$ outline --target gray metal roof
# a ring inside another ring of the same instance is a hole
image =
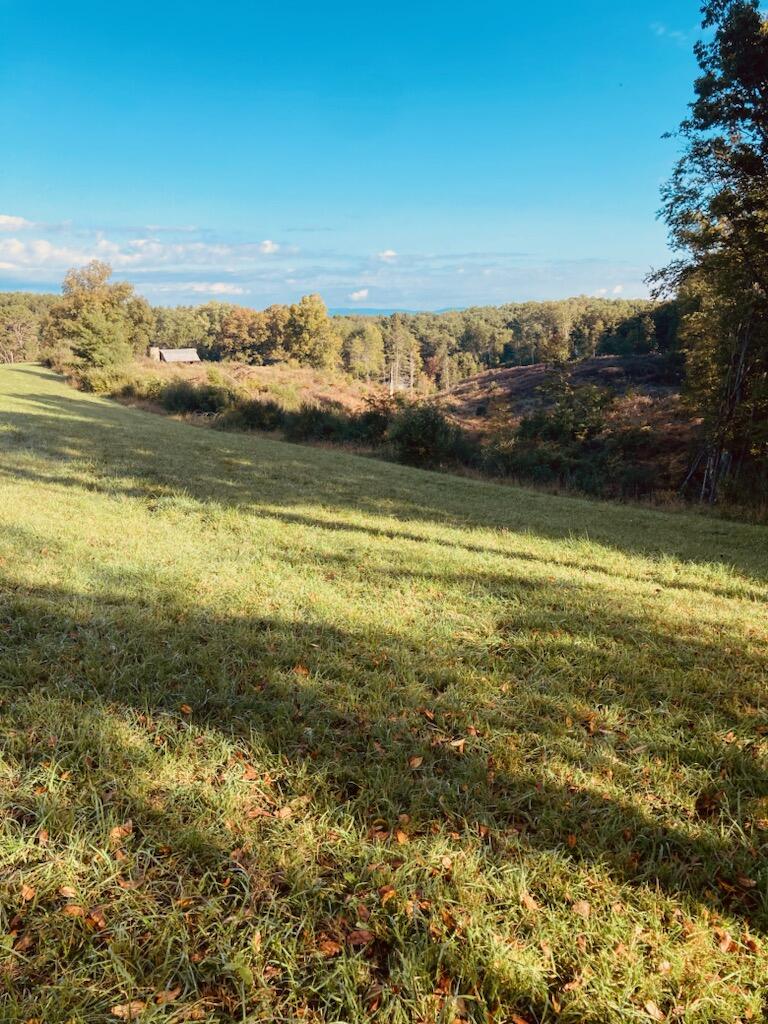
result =
[[[167,362],[199,362],[200,360],[197,350],[194,348],[168,349],[160,348],[160,360]]]

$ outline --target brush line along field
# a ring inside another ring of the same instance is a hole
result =
[[[251,436],[218,433],[78,393],[49,371],[27,365],[0,368],[0,1003],[2,1020],[56,1022],[150,1021],[471,1022],[676,1022],[708,1024],[766,1020],[768,976],[768,708],[768,529],[707,517],[561,498]]]

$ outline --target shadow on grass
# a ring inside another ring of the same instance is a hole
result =
[[[697,515],[695,530],[688,530],[689,516],[581,499],[563,498],[431,472],[412,470],[367,458],[345,455],[343,463],[335,452],[245,435],[209,431],[111,402],[44,392],[11,396],[30,410],[3,415],[6,432],[0,474],[148,499],[182,493],[198,500],[273,513],[277,507],[288,520],[330,529],[334,523],[309,516],[302,508],[309,504],[341,512],[363,512],[418,526],[498,530],[554,540],[587,540],[611,552],[675,559],[692,567],[720,565],[741,575],[745,583],[764,586],[768,579],[768,530]],[[525,558],[500,545],[437,537],[428,541],[477,553]],[[414,541],[427,539],[417,531],[400,528],[395,521],[391,528],[337,523],[337,528]],[[29,448],[50,460],[50,471],[41,472],[24,465],[24,453]],[[15,371],[63,387],[51,372],[26,366]],[[731,597],[737,590],[714,579],[705,586],[712,593]],[[67,466],[87,466],[88,481],[66,471]],[[197,459],[184,459],[185,446],[195,446]],[[419,500],[414,499],[414,485],[418,486]]]
[[[5,817],[23,837],[48,829],[54,846],[66,834],[95,849],[106,820],[132,820],[130,869],[151,880],[151,914],[139,896],[114,938],[111,955],[130,959],[138,986],[175,983],[232,1013],[244,1007],[243,979],[231,954],[223,959],[216,945],[237,949],[243,922],[286,917],[297,944],[312,929],[343,941],[356,922],[351,903],[373,888],[369,871],[381,861],[392,871],[409,856],[394,839],[402,815],[426,876],[431,851],[451,846],[471,850],[485,879],[517,862],[539,880],[538,900],[548,901],[546,875],[554,863],[575,877],[598,877],[642,898],[659,893],[687,911],[730,915],[768,936],[766,836],[754,821],[751,804],[768,795],[768,778],[760,747],[768,656],[725,629],[727,648],[633,612],[585,580],[589,618],[576,611],[568,585],[527,578],[515,552],[456,540],[456,547],[508,557],[508,572],[476,571],[470,580],[444,569],[368,568],[389,580],[529,593],[530,600],[514,604],[486,647],[453,634],[441,641],[266,615],[209,613],[154,579],[112,579],[88,594],[53,586],[26,587],[9,568],[0,585],[0,680],[3,744],[33,778],[45,777],[51,759],[78,784],[53,791],[45,785],[5,792]],[[174,446],[190,438],[189,427],[106,404],[34,395],[26,399],[51,412],[10,414],[0,467],[5,474],[144,498],[183,494],[322,529],[360,530],[405,543],[421,542],[420,524],[501,526],[516,492],[499,492],[492,508],[467,505],[474,484],[421,473],[416,479],[434,495],[435,511],[408,496],[413,475],[396,468],[330,457],[325,481],[316,464],[325,454],[267,442],[254,447],[214,433],[192,434],[196,453],[186,478]],[[382,917],[364,954],[365,978],[348,977],[361,1020],[378,985],[396,986],[408,958],[418,963],[429,992],[445,971],[482,1006],[518,1007],[544,1020],[553,996],[576,975],[579,953],[561,959],[549,993],[531,981],[512,983],[483,952],[469,959],[435,908],[401,922]],[[55,932],[68,947],[73,970],[80,959],[98,976],[103,951],[89,934],[76,935],[42,902],[25,913],[40,954],[27,974],[21,962],[9,984],[18,989],[43,991],[63,966],[44,954]],[[266,975],[262,999],[282,1004],[304,991],[309,1009],[329,1013],[334,1004],[355,1019],[333,966],[308,953],[295,957],[293,971]],[[248,818],[248,804],[235,792],[228,818],[214,796],[230,771],[232,746],[273,766],[269,810],[301,800],[296,826],[271,816]],[[206,773],[179,779],[173,805],[136,781],[139,775],[162,770],[202,740]],[[339,524],[291,507],[311,502],[329,509],[373,511],[413,522],[406,530]],[[280,863],[304,815],[317,833],[353,835],[348,846],[306,845],[307,866]],[[31,474],[24,447],[50,458],[50,472]],[[624,551],[620,533],[609,515],[602,542]],[[315,552],[329,572],[345,567],[343,556]],[[522,520],[551,500],[528,495]],[[562,538],[567,528],[536,524],[535,533]],[[571,507],[586,518],[606,507],[577,502]],[[145,738],[139,743],[120,729],[126,717]],[[661,535],[643,553],[666,551]],[[675,537],[677,548],[693,551],[694,541]],[[192,908],[183,905],[188,886],[197,893]],[[745,551],[741,571],[756,578]],[[212,459],[222,459],[221,476],[211,473]]]

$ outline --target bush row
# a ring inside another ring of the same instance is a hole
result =
[[[649,449],[653,440],[639,428],[607,429],[606,413],[613,400],[611,394],[589,387],[572,389],[564,380],[554,380],[544,403],[521,421],[518,426],[482,445],[446,416],[434,403],[408,402],[399,397],[371,399],[362,411],[350,412],[338,403],[304,404],[290,410],[274,399],[252,397],[214,371],[206,383],[147,376],[130,378],[112,371],[92,370],[78,380],[82,387],[124,398],[151,400],[170,413],[206,416],[217,429],[277,432],[291,442],[314,442],[365,447],[381,455],[409,465],[441,469],[470,468],[496,478],[507,478],[576,489],[593,495],[615,497],[643,497],[659,488],[658,472]]]

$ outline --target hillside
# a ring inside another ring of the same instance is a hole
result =
[[[9,1020],[294,1021],[445,1021],[610,1024],[662,1020],[709,1024],[765,1019],[768,978],[768,712],[768,529],[711,518],[562,498],[241,434],[223,434],[74,391],[48,370],[0,366],[0,845],[0,907],[6,956],[0,963],[0,1015]]]
[[[439,395],[439,401],[452,415],[470,429],[482,435],[501,421],[515,422],[542,400],[540,390],[554,370],[551,364],[538,363],[533,365],[508,367],[488,370],[466,379]],[[651,354],[636,356],[601,356],[567,364],[570,382],[575,386],[591,385],[613,391],[619,398],[629,394],[649,399],[652,404],[669,412],[679,409],[678,416],[684,415],[679,408],[679,384],[670,373],[667,361],[663,356]]]
[[[336,406],[349,411],[357,411],[364,407],[364,397],[382,390],[354,380],[342,372],[325,371],[284,363],[268,365],[250,365],[244,362],[230,361],[220,363],[204,361],[198,364],[167,364],[141,359],[138,363],[140,375],[157,377],[163,380],[182,379],[196,384],[205,383],[212,371],[250,393],[253,397],[265,400],[272,399],[289,408],[296,408],[303,402],[328,406]]]

